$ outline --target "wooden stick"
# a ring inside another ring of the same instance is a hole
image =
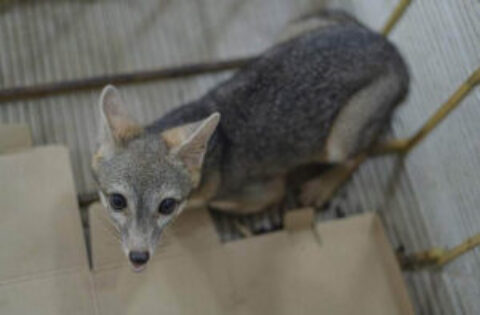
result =
[[[441,267],[476,247],[480,246],[480,233],[478,233],[452,248],[451,249],[435,248],[428,250],[406,255],[401,252],[398,257],[402,269],[409,270],[414,270],[429,267]]]
[[[382,29],[381,32],[384,36],[387,36],[391,31],[398,21],[403,15],[408,7],[411,3],[411,0],[401,0],[390,16],[386,23]]]
[[[462,100],[470,93],[472,89],[480,83],[480,68],[478,68],[466,79],[440,108],[435,112],[413,136],[407,139],[392,140],[392,141],[378,146],[373,150],[372,154],[378,154],[399,153],[404,154],[408,153],[411,149],[417,145],[429,134],[456,108],[460,105]]]
[[[453,111],[470,92],[474,87],[480,83],[480,68],[473,72],[463,84],[458,87],[458,88],[451,96],[430,118],[419,130],[413,137],[408,140],[408,144],[404,151],[407,152],[415,146],[421,141],[435,128]]]
[[[151,70],[100,76],[76,80],[48,83],[29,86],[8,88],[0,90],[0,102],[4,102],[31,98],[42,97],[89,89],[100,88],[108,84],[115,84],[119,85],[124,84],[141,83],[156,80],[162,80],[195,75],[218,72],[234,69],[242,66],[256,59],[256,57],[245,57],[229,60],[190,64],[167,68]]]

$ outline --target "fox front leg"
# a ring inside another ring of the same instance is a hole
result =
[[[312,179],[303,184],[301,187],[299,199],[302,206],[310,206],[319,207],[323,206],[350,177],[366,158],[366,154],[360,154],[360,155],[343,163],[337,164],[318,177]]]

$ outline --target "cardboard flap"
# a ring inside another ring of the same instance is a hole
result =
[[[0,314],[95,314],[93,303],[93,288],[88,270],[87,259],[84,240],[67,149],[59,146],[51,146],[30,149],[15,153],[0,156],[0,207],[2,214],[0,225]]]
[[[84,240],[69,159],[69,154],[66,148],[59,146],[48,146],[35,148],[13,154],[0,155],[0,207],[2,211],[2,219],[0,223],[0,239],[2,251],[0,252],[0,283],[18,277],[80,267],[85,268],[87,260]]]
[[[222,250],[208,249],[203,252],[189,252],[179,256],[157,256],[142,273],[134,273],[129,266],[102,269],[95,272],[94,279],[95,288],[100,314],[129,314],[133,315],[140,314],[203,314],[207,315],[222,314],[229,314],[229,305],[234,299],[234,289],[231,285],[225,254]]]
[[[90,207],[90,216],[95,290],[101,314],[164,314],[226,314],[227,306],[232,300],[233,290],[230,284],[225,254],[206,209],[188,209],[172,224],[146,269],[141,273],[133,273],[119,243],[104,226],[107,222],[106,211],[98,202]]]
[[[1,125],[0,123],[0,154],[5,153],[11,152],[30,147],[32,145],[32,141],[29,126],[22,124],[11,124]]]
[[[230,269],[233,274],[233,285],[239,295],[236,299],[243,301],[237,305],[237,314],[354,314],[413,314],[403,282],[397,282],[400,272],[395,261],[386,261],[384,257],[386,251],[392,252],[385,240],[384,235],[378,232],[383,229],[374,214],[369,213],[351,218],[318,224],[317,229],[321,236],[321,245],[317,240],[314,233],[307,231],[292,234],[281,232],[227,244]]]
[[[304,208],[287,211],[284,216],[284,228],[289,231],[295,231],[307,229],[314,227],[315,221],[315,209],[308,207],[309,208]]]
[[[224,244],[214,242],[202,248],[195,246],[175,248],[182,245],[182,232],[178,232],[178,239],[166,250],[176,255],[160,254],[152,259],[144,274],[135,274],[126,266],[100,269],[95,274],[95,290],[102,314],[117,314],[120,310],[126,314],[136,314],[141,311],[175,314],[354,314],[414,314],[399,269],[378,218],[372,213],[320,224],[314,229],[301,229],[293,233],[286,231],[277,232]],[[208,220],[203,227],[211,232],[214,226]],[[188,241],[188,234],[185,243],[198,244],[198,240]],[[314,231],[320,232],[322,243],[318,242],[317,235]],[[92,242],[102,241],[93,234]],[[183,222],[189,227],[190,221],[188,217]]]
[[[22,281],[13,282],[6,285],[0,285],[0,314],[17,315],[33,314],[38,315],[57,315],[69,314],[88,315],[97,314],[93,296],[93,287],[89,273],[85,270],[82,271],[76,270],[72,272],[63,272],[37,278],[30,277]]]

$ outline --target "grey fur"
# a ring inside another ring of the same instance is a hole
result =
[[[214,174],[220,174],[220,184],[214,196],[219,198],[241,192],[244,187],[284,175],[297,166],[315,161],[324,153],[329,135],[338,118],[340,131],[351,123],[360,131],[345,149],[347,158],[369,147],[389,122],[394,108],[406,94],[409,80],[406,66],[394,46],[382,36],[371,31],[344,13],[327,11],[316,15],[321,19],[328,19],[328,23],[273,47],[256,60],[236,73],[233,77],[197,100],[177,108],[145,128],[144,133],[122,145],[118,145],[114,157],[100,159],[94,170],[101,190],[105,196],[120,186],[125,188],[132,215],[128,216],[124,224],[117,223],[124,236],[134,232],[142,235],[151,251],[168,219],[161,224],[152,219],[161,199],[172,193],[183,204],[196,187],[182,162],[172,156],[161,136],[168,129],[203,120],[217,112],[221,114],[220,122],[209,142],[202,170],[203,182]],[[346,115],[351,121],[346,122],[339,118],[345,106],[357,106],[361,101],[356,100],[366,100],[373,102],[372,114],[357,121]],[[376,99],[355,96],[369,93],[361,91],[377,87],[374,83],[387,76],[391,82],[375,90]],[[132,250],[127,243],[126,250]]]
[[[322,152],[329,132],[339,112],[353,95],[387,73],[393,73],[398,79],[394,94],[378,109],[378,115],[373,115],[370,123],[383,127],[388,125],[393,108],[406,94],[409,80],[405,64],[395,48],[387,39],[356,23],[345,23],[312,31],[270,49],[257,60],[240,71],[233,77],[198,100],[172,111],[148,127],[148,132],[155,133],[188,122],[202,119],[214,112],[220,112],[223,118],[211,143],[204,170],[220,169],[222,176],[222,189],[234,191],[250,181],[273,176],[308,161]],[[362,144],[352,154],[368,146],[378,134],[373,134],[367,139],[362,139]],[[384,94],[390,94],[391,90],[384,90]]]

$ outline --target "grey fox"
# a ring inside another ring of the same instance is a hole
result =
[[[283,199],[286,175],[297,166],[313,163],[340,163],[369,148],[389,122],[393,110],[407,93],[409,79],[406,65],[393,45],[381,35],[377,34],[342,12],[328,11],[309,17],[306,30],[294,32],[297,36],[282,41],[239,71],[232,77],[197,100],[179,107],[147,126],[142,127],[126,113],[122,105],[122,98],[114,87],[108,85],[100,96],[100,146],[93,158],[93,172],[98,184],[100,197],[114,224],[120,232],[124,251],[137,271],[142,269],[154,250],[164,228],[180,214],[187,204],[202,202],[220,210],[242,212],[259,211]]]

